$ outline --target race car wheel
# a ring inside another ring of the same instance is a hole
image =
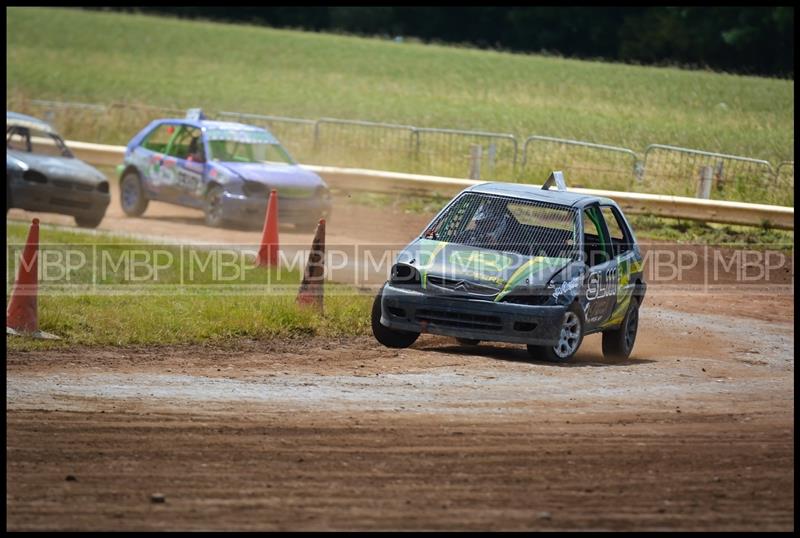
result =
[[[559,340],[554,346],[541,346],[527,345],[529,355],[534,359],[563,363],[569,361],[574,355],[582,343],[584,328],[584,317],[582,311],[577,303],[573,303],[566,311],[562,318]]]
[[[394,348],[406,348],[412,345],[419,337],[419,333],[408,331],[398,330],[383,326],[380,322],[381,314],[381,307],[382,291],[377,294],[373,303],[371,319],[372,329],[374,335],[377,341],[387,347]]]
[[[128,171],[122,178],[120,185],[120,200],[123,211],[127,216],[137,217],[144,213],[148,205],[149,201],[144,192],[139,174],[134,171]]]
[[[208,226],[215,227],[220,227],[224,224],[222,203],[223,201],[224,189],[222,186],[216,185],[209,190],[206,196],[204,209],[205,215],[205,222]]]
[[[638,316],[639,304],[636,298],[632,298],[631,302],[625,317],[619,328],[614,330],[607,330],[602,333],[602,349],[605,358],[624,359],[629,357],[634,345],[637,333],[638,325]]]
[[[481,340],[474,339],[460,338],[456,338],[456,340],[459,344],[467,346],[475,346],[479,344]]]
[[[96,228],[102,221],[104,217],[105,213],[100,214],[85,216],[74,216],[76,224],[80,227],[89,228]]]

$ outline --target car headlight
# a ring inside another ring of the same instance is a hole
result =
[[[402,263],[396,263],[391,270],[390,282],[394,285],[416,286],[421,284],[420,274],[415,267]]]
[[[245,195],[249,197],[266,197],[269,192],[269,186],[263,183],[255,181],[248,180],[244,180],[242,186],[242,190]]]
[[[540,286],[534,287],[522,285],[511,290],[502,300],[509,303],[531,305],[537,306],[546,304],[552,297],[552,289]]]

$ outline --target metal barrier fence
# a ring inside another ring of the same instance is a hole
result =
[[[413,166],[415,147],[415,130],[413,126],[365,121],[322,118],[316,122],[314,137],[314,163],[336,166],[387,169],[395,171],[406,170]]]
[[[518,152],[517,140],[513,135],[475,131],[428,128],[419,128],[415,131],[417,136],[416,147],[417,162],[413,172],[431,175],[437,175],[449,177],[464,177],[472,179],[498,179],[515,177]]]
[[[701,175],[706,174],[711,184],[707,190],[708,198],[744,201],[760,200],[766,203],[785,202],[786,193],[777,188],[775,171],[768,161],[737,156],[656,144],[647,147],[644,154],[643,179],[641,185],[642,192],[648,192],[686,196],[698,196],[698,185],[702,182]]]
[[[217,119],[235,121],[265,127],[277,137],[295,159],[301,162],[311,162],[314,154],[314,137],[317,122],[313,120],[264,115],[222,111],[212,116]]]
[[[171,117],[179,118],[185,116],[186,111],[182,109],[133,104],[115,103],[108,105],[101,105],[81,103],[66,103],[42,100],[31,100],[25,108],[26,113],[42,118],[64,134],[76,132],[83,134],[89,141],[122,144],[127,143],[133,135],[146,126],[149,122],[158,118]]]
[[[782,161],[776,168],[776,189],[783,193],[788,199],[788,204],[785,202],[778,205],[794,205],[794,161]]]
[[[586,142],[535,135],[526,139],[523,148],[522,172],[518,178],[524,181],[540,182],[542,177],[547,177],[552,169],[559,169],[564,171],[572,186],[594,187],[600,185],[607,189],[624,191],[634,188],[635,180],[641,177],[640,162],[637,154],[630,149]]]
[[[520,160],[518,138],[511,134],[449,129],[422,128],[406,125],[327,118],[315,120],[224,111],[207,115],[214,118],[260,125],[272,131],[298,161],[323,165],[368,168],[452,177],[540,182],[554,169],[564,170],[571,185],[589,188],[695,196],[793,206],[794,170],[792,161],[785,161],[773,168],[769,161],[657,144],[648,146],[642,156],[628,148],[536,135],[526,137]],[[49,122],[66,137],[107,144],[126,144],[133,135],[154,119],[166,117],[185,117],[184,109],[120,103],[106,105],[38,100],[12,100],[6,102],[8,109],[41,117]]]

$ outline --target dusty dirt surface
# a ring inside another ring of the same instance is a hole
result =
[[[202,346],[90,349],[49,352],[10,353],[7,358],[7,530],[163,530],[167,529],[312,530],[350,529],[575,530],[792,530],[794,524],[793,325],[674,310],[644,304],[637,347],[629,360],[603,359],[598,335],[588,336],[573,363],[556,365],[531,360],[520,346],[496,344],[464,347],[447,338],[423,335],[411,349],[391,350],[377,346],[371,338],[242,342],[232,349]],[[153,503],[153,494],[164,495],[164,503]]]
[[[530,359],[523,347],[489,343],[467,348],[448,338],[423,335],[410,350],[388,350],[368,338],[244,341],[228,347],[90,348],[7,353],[7,530],[771,530],[786,531],[794,529],[794,352],[793,268],[776,270],[768,282],[736,283],[734,263],[709,288],[703,263],[660,285],[651,284],[642,310],[638,339],[631,359],[614,361],[602,357],[599,335],[588,336],[571,364],[555,365]],[[143,219],[123,217],[114,192],[113,202],[100,228],[185,241],[252,243],[260,238],[260,231],[208,229],[200,212],[152,202]],[[349,204],[341,193],[328,228],[328,243],[405,243],[419,232],[431,216]],[[281,230],[281,242],[310,242],[312,236]],[[43,222],[73,224],[68,217],[40,213]],[[8,218],[31,218],[34,214],[12,209]],[[689,247],[701,257],[710,255],[706,247]]]

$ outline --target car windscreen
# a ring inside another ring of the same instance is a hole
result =
[[[226,162],[255,163],[262,163],[282,165],[292,165],[296,164],[290,155],[269,133],[261,131],[222,129],[210,129],[206,132],[211,159]]]
[[[31,127],[26,127],[15,125],[7,126],[7,149],[36,154],[71,158],[72,155],[61,138],[53,133]]]
[[[576,253],[576,211],[571,207],[550,203],[477,193],[465,193],[452,203],[432,224],[423,234],[425,238],[475,247],[518,253],[522,255],[573,258]]]

